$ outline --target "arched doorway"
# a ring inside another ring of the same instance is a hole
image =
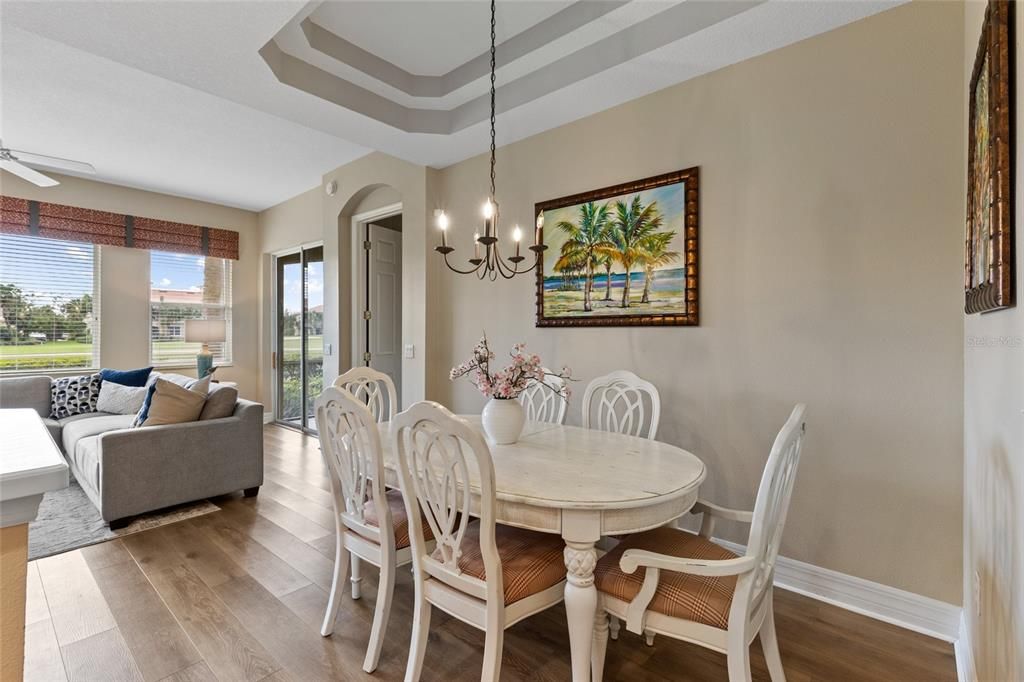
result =
[[[430,352],[427,341],[427,328],[431,321],[432,303],[427,300],[428,280],[434,274],[427,264],[427,224],[436,188],[429,169],[378,153],[373,153],[324,176],[323,232],[325,255],[325,337],[324,380],[327,385],[353,365],[353,322],[360,307],[352,305],[353,246],[358,240],[352,229],[352,217],[385,205],[400,203],[402,212],[401,272],[402,312],[401,405],[406,406],[425,398],[427,358]]]
[[[353,366],[370,366],[391,376],[401,397],[403,382],[403,286],[405,222],[402,194],[390,184],[377,183],[366,185],[356,191],[338,208],[336,227],[336,284],[329,283],[328,297],[337,296],[337,345],[332,356],[324,359],[337,361],[337,373],[330,376],[331,380]]]

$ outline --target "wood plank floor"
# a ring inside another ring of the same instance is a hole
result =
[[[379,669],[372,677],[360,671],[376,596],[376,571],[365,568],[362,600],[344,599],[334,635],[324,639],[318,634],[332,574],[334,546],[329,486],[315,439],[272,425],[266,429],[266,482],[256,499],[237,495],[215,499],[222,511],[34,562],[29,566],[25,679],[30,682],[54,680],[157,680],[202,682],[209,680],[400,680],[403,676],[411,627],[411,573],[400,570],[390,626]],[[776,613],[782,657],[789,680],[873,680],[956,680],[953,646],[782,590],[776,592]],[[619,641],[609,643],[605,680],[728,680],[724,656],[659,636],[652,648],[624,629]],[[505,637],[503,680],[565,680],[569,678],[568,641],[563,608],[555,608],[515,625]],[[483,634],[434,609],[423,679],[453,682],[479,680]],[[752,651],[754,680],[769,680],[757,642]]]

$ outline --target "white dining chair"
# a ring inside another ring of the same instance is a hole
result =
[[[353,395],[367,406],[377,422],[389,421],[393,419],[398,410],[397,399],[397,392],[393,381],[390,376],[368,367],[354,367],[341,375],[333,382],[333,386],[346,389]]]
[[[400,479],[410,524],[413,555],[415,598],[412,636],[405,682],[418,682],[422,671],[432,605],[485,632],[481,681],[496,682],[500,677],[504,630],[521,620],[562,601],[565,581],[564,544],[559,536],[495,524],[495,475],[490,451],[482,436],[467,423],[435,402],[419,402],[397,416],[393,432]],[[428,527],[437,543],[433,550],[425,542]],[[480,495],[477,506],[470,491]]]
[[[400,492],[385,490],[380,437],[376,421],[365,403],[342,388],[329,387],[316,399],[315,406],[321,450],[328,469],[336,521],[336,554],[330,595],[321,631],[324,637],[332,634],[342,596],[345,568],[351,566],[351,594],[353,599],[360,599],[360,559],[380,569],[376,605],[363,670],[370,673],[376,669],[384,640],[394,588],[396,567],[412,562],[406,509]]]
[[[805,428],[805,406],[799,403],[777,435],[763,472],[753,512],[730,510],[700,500],[691,512],[703,515],[699,535],[666,526],[629,536],[598,561],[595,577],[599,603],[591,668],[595,682],[602,680],[609,626],[606,613],[624,620],[629,631],[640,634],[657,633],[691,642],[726,654],[730,682],[750,682],[749,644],[759,635],[772,682],[784,682],[785,677],[777,643],[773,611],[773,582],[775,566],[798,466]],[[716,517],[751,524],[746,552],[739,556],[711,541]]]
[[[655,385],[626,370],[619,370],[596,378],[589,383],[583,396],[582,417],[583,427],[655,439],[660,417],[660,395]]]
[[[564,424],[567,409],[568,401],[563,395],[565,381],[560,377],[552,373],[544,368],[545,378],[543,382],[532,381],[519,396],[519,401],[523,406],[527,420],[559,424]]]

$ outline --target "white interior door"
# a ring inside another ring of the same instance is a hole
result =
[[[368,227],[370,246],[368,257],[369,264],[368,277],[368,307],[370,314],[368,329],[368,347],[371,367],[390,376],[398,391],[400,405],[401,387],[402,343],[402,289],[401,274],[402,232],[370,223]]]

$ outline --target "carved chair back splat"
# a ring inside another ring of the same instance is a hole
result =
[[[559,424],[564,424],[568,401],[562,394],[566,382],[560,377],[550,374],[548,370],[544,369],[546,375],[543,384],[536,382],[531,383],[519,397],[519,401],[524,406],[526,420]]]
[[[377,422],[389,421],[393,419],[398,409],[397,400],[397,392],[393,381],[388,375],[368,367],[354,367],[340,376],[334,381],[333,386],[346,389],[359,400],[366,405]]]
[[[589,383],[584,394],[582,419],[583,427],[655,439],[660,417],[660,393],[655,385],[626,370],[619,370],[596,378]]]

